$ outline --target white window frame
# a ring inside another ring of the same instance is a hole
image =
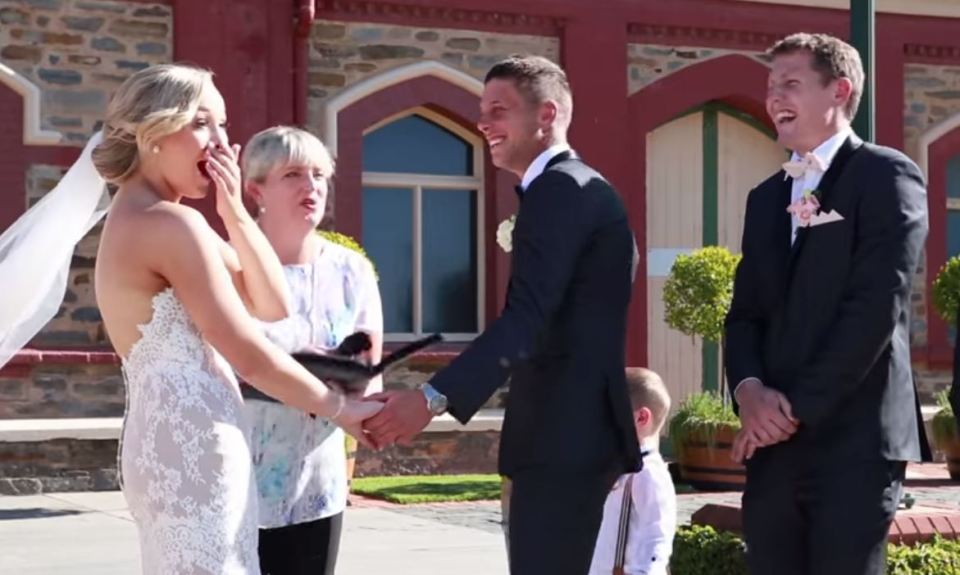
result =
[[[397,114],[372,125],[364,131],[364,136],[386,125],[409,116],[418,115],[449,131],[472,147],[474,176],[442,176],[408,173],[362,172],[362,188],[400,188],[413,190],[412,229],[413,233],[412,284],[413,332],[390,332],[383,334],[386,342],[411,341],[427,334],[423,333],[422,271],[422,190],[469,190],[475,192],[477,205],[476,214],[476,224],[477,298],[476,307],[478,332],[472,333],[443,333],[445,340],[455,342],[467,342],[473,340],[485,328],[485,288],[484,173],[484,150],[482,138],[438,113],[425,107],[417,107]]]

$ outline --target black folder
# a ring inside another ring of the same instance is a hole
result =
[[[375,366],[356,360],[351,357],[369,349],[369,338],[364,333],[358,333],[351,336],[336,350],[328,354],[301,352],[290,354],[295,359],[316,377],[331,387],[337,387],[346,392],[358,392],[363,391],[370,379],[382,374],[389,368],[399,365],[420,351],[443,340],[442,334],[434,334],[406,344],[386,356]],[[241,388],[242,394],[245,398],[277,402],[276,400],[242,381]]]
[[[295,353],[291,356],[305,367],[320,380],[336,384],[348,390],[364,387],[369,380],[383,373],[389,368],[400,364],[418,352],[443,340],[441,334],[434,334],[404,345],[384,358],[376,365],[369,365],[346,356],[305,353]]]

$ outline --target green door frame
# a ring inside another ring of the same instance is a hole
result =
[[[721,103],[710,102],[689,113],[702,112],[703,123],[702,154],[703,193],[702,210],[702,246],[714,246],[719,244],[719,114],[723,113],[747,124],[775,141],[775,133],[766,125],[749,115]],[[719,391],[720,377],[720,346],[715,342],[702,341],[702,391]]]

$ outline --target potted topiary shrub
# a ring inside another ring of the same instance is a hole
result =
[[[677,458],[682,480],[699,490],[741,490],[745,483],[745,470],[743,466],[734,462],[731,455],[733,441],[740,428],[740,422],[729,403],[723,400],[716,392],[709,391],[691,394],[683,401],[669,423],[670,440]]]
[[[949,325],[954,325],[960,305],[960,256],[954,256],[947,261],[939,271],[932,285],[933,304],[941,318]]]
[[[951,479],[960,481],[960,435],[953,409],[948,399],[947,391],[945,390],[937,395],[937,404],[940,409],[934,416],[932,422],[933,440],[936,448],[944,454]]]
[[[683,400],[669,425],[670,439],[677,457],[682,478],[697,489],[741,489],[745,481],[745,469],[731,460],[732,441],[740,427],[740,423],[730,404],[725,391],[725,379],[721,362],[719,393],[707,391],[693,394]],[[732,299],[733,279],[740,257],[723,247],[711,246],[696,250],[690,254],[677,256],[664,286],[665,320],[668,326],[690,336],[719,344],[722,352],[724,321]]]
[[[355,251],[360,254],[369,261],[374,268],[375,275],[376,271],[374,264],[365,251],[355,239],[345,234],[330,230],[316,230],[320,236],[329,241]],[[358,446],[357,440],[349,434],[344,434],[345,438],[346,464],[346,471],[348,486],[351,482],[355,472],[357,450]]]
[[[934,417],[932,424],[933,443],[946,457],[949,472],[952,479],[960,481],[960,435],[957,428],[957,421],[946,390],[936,397],[940,409]],[[960,257],[955,256],[949,259],[939,271],[933,283],[932,293],[934,306],[941,318],[949,325],[954,325],[960,308]]]

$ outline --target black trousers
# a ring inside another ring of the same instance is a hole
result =
[[[570,473],[558,470],[537,470],[517,473],[512,476],[512,490],[510,500],[509,533],[509,561],[511,575],[586,575],[589,569],[602,519],[604,502],[618,475],[615,471],[596,473]]]
[[[883,575],[885,568],[887,536],[900,499],[906,463],[882,460],[825,462],[814,457],[805,458],[809,463],[799,462],[784,451],[769,458],[761,457],[747,465],[747,482],[743,498],[743,525],[747,548],[747,563],[751,575]]]
[[[260,567],[263,575],[334,575],[341,534],[343,513],[309,522],[276,528],[259,530],[259,553]]]

